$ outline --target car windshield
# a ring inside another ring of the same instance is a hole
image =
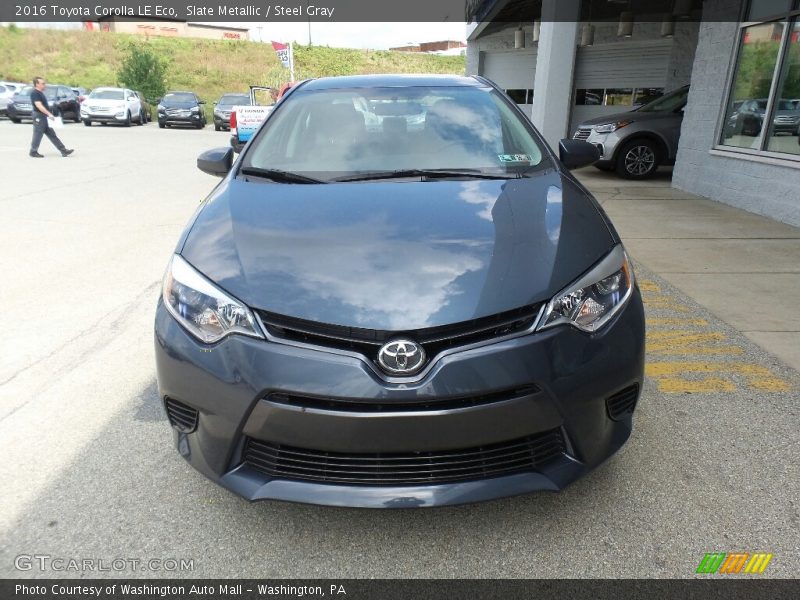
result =
[[[250,100],[249,96],[245,94],[239,95],[226,95],[221,97],[218,103],[218,106],[225,106],[246,105],[250,105]]]
[[[180,103],[195,102],[195,97],[192,93],[180,92],[175,93],[168,93],[164,96],[163,101],[166,102],[176,102]]]
[[[777,110],[787,110],[792,111],[797,109],[794,102],[787,100],[780,100],[778,103]]]
[[[253,141],[243,161],[243,169],[265,169],[300,173],[318,180],[389,178],[393,172],[445,171],[466,176],[515,176],[536,171],[551,164],[545,153],[522,119],[497,91],[489,87],[408,86],[404,87],[332,89],[307,91],[300,89],[276,110]]]
[[[122,100],[124,99],[122,90],[100,90],[96,91],[93,91],[89,98],[95,99],[114,100]]]
[[[636,110],[640,112],[662,112],[673,111],[685,105],[687,100],[688,92],[688,88],[680,88],[645,105]]]

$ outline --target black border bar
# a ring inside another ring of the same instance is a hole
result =
[[[163,579],[154,580],[76,579],[0,580],[0,597],[4,600],[131,600],[218,600],[228,598],[240,600],[275,600],[333,598],[352,600],[425,600],[478,599],[519,600],[555,599],[584,600],[618,600],[622,598],[722,600],[794,600],[800,596],[800,582],[796,579],[764,579],[759,576],[745,578],[740,576],[719,577],[693,579],[611,580],[510,580],[418,579],[414,580],[364,579],[255,580]],[[125,593],[126,585],[128,590],[135,589],[136,593]],[[191,594],[193,585],[199,592]]]

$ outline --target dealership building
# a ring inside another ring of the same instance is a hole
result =
[[[681,86],[690,85],[672,179],[674,187],[800,227],[800,13],[800,0],[475,0],[470,7],[473,21],[468,30],[466,74],[485,76],[504,88],[553,146],[563,137],[572,137],[580,121],[626,111]]]

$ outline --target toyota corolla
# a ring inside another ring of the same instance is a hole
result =
[[[235,163],[230,148],[211,149],[198,157],[198,168],[223,178],[194,214],[170,259],[156,313],[155,342],[159,391],[180,454],[197,470],[224,487],[251,500],[271,499],[359,507],[418,507],[473,502],[541,490],[559,490],[605,461],[627,441],[643,380],[645,316],[627,252],[604,211],[568,170],[598,160],[597,148],[580,140],[562,140],[557,156],[514,104],[488,80],[462,77],[373,75],[311,80],[297,85],[280,101]]]

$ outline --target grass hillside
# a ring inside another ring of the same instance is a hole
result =
[[[185,89],[195,91],[203,98],[211,102],[225,92],[244,90],[251,84],[278,86],[289,79],[288,70],[282,68],[270,44],[239,41],[221,41],[158,37],[146,38],[133,35],[92,32],[16,28],[0,26],[0,80],[29,81],[34,75],[42,75],[52,82],[89,88],[117,84],[117,71],[128,46],[133,43],[146,44],[169,61],[167,76],[167,89]],[[441,73],[464,74],[464,58],[383,51],[359,50],[297,45],[295,49],[295,68],[297,80],[312,77],[372,73]]]

